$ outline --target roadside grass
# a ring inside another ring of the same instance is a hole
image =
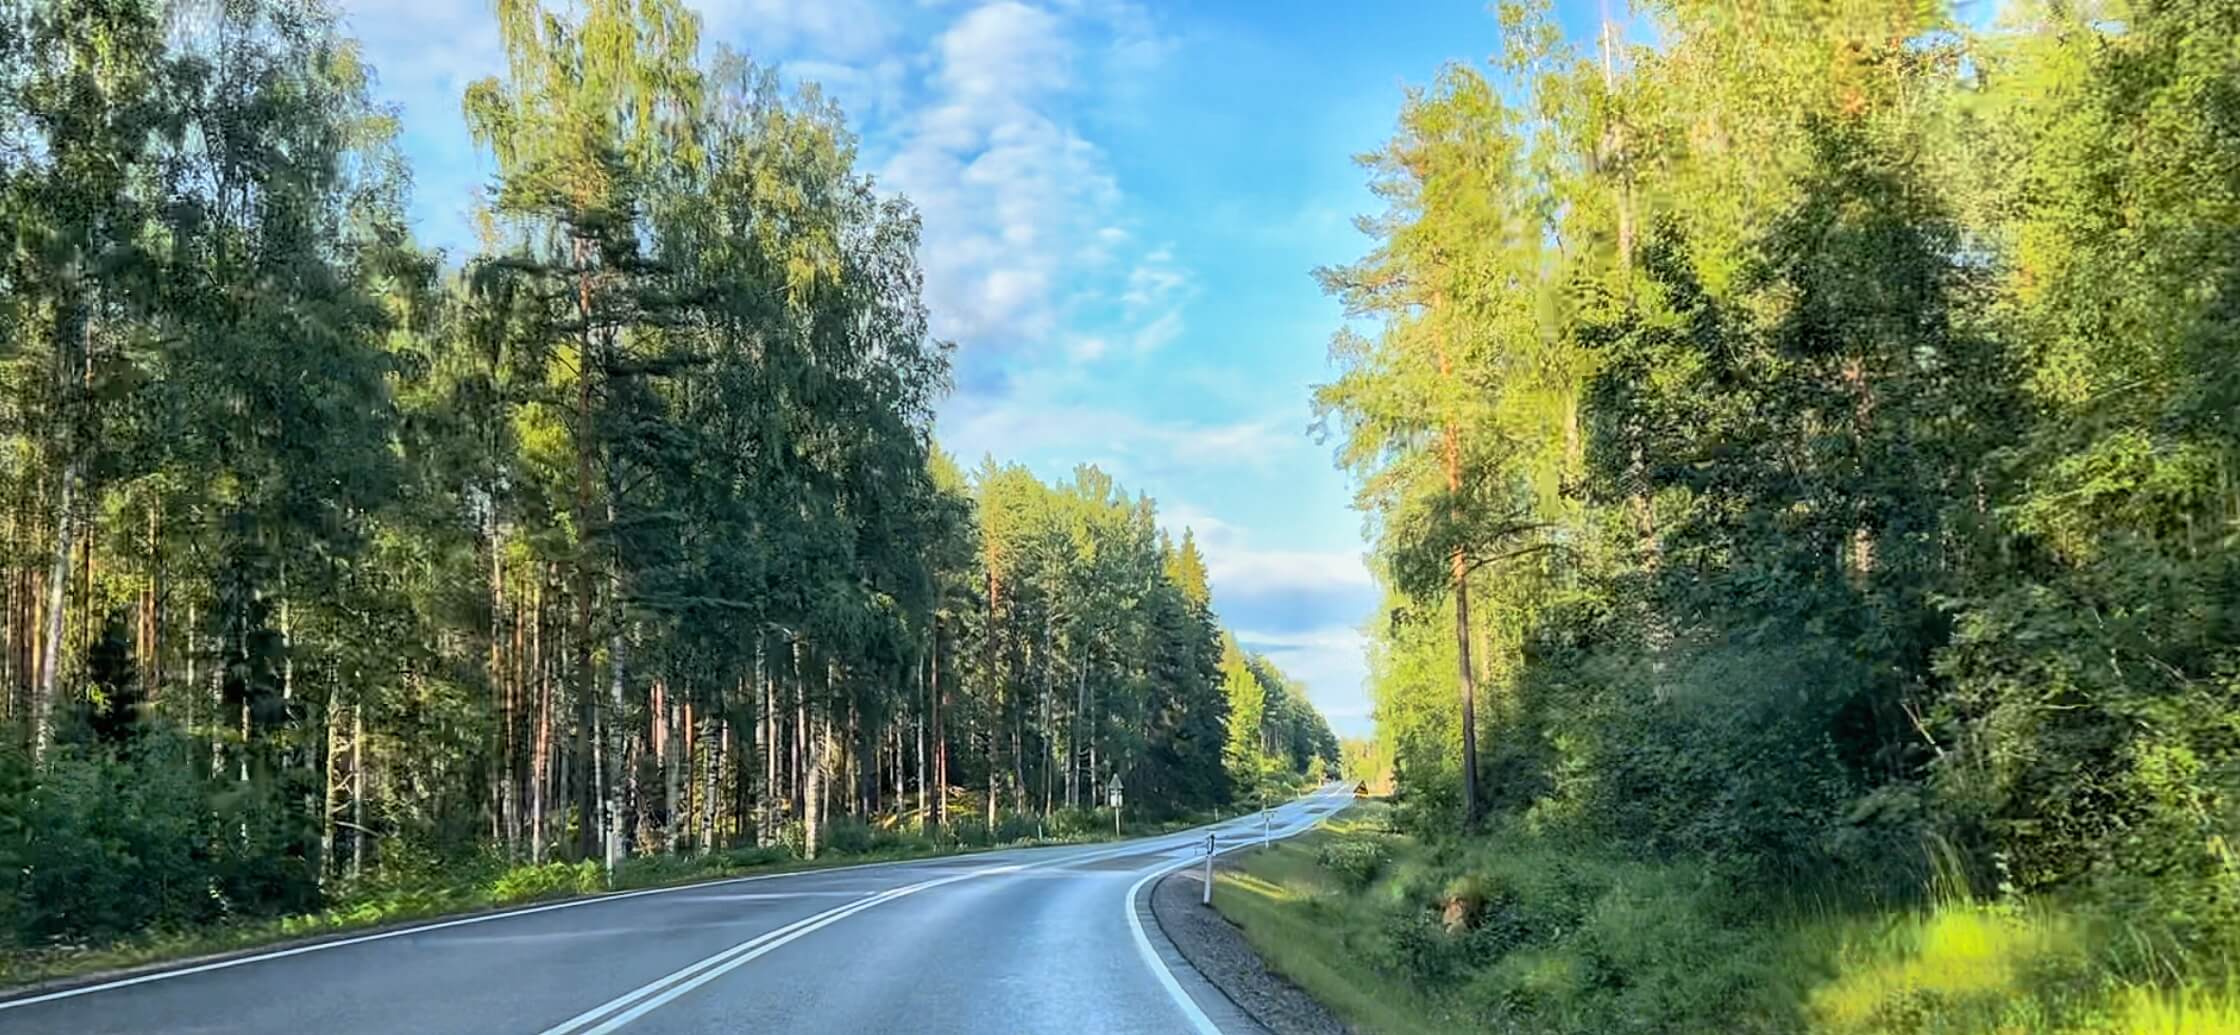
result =
[[[2240,1032],[2240,984],[2227,966],[2138,953],[2141,940],[2078,909],[1951,898],[1925,905],[1787,900],[1751,893],[1692,863],[1632,859],[1602,846],[1563,843],[1509,824],[1466,842],[1421,843],[1393,830],[1384,804],[1357,804],[1315,832],[1238,856],[1216,884],[1214,902],[1274,968],[1362,1032],[1725,1033],[1860,1035],[2234,1035]]]
[[[366,933],[385,927],[619,892],[874,863],[907,861],[1015,848],[1098,843],[1115,840],[1107,811],[1102,824],[1050,821],[1038,837],[1034,817],[1005,817],[997,832],[1026,831],[1005,842],[986,842],[982,823],[969,826],[966,840],[933,839],[858,822],[836,822],[827,848],[814,861],[801,858],[786,844],[738,847],[724,851],[636,856],[623,861],[610,884],[598,860],[508,866],[500,859],[480,858],[423,867],[403,877],[367,882],[341,892],[330,907],[302,914],[251,919],[180,931],[151,931],[102,944],[0,948],[0,993],[47,981],[150,966],[347,933]],[[1159,835],[1212,822],[1211,812],[1129,824],[1121,839]]]
[[[1365,965],[1365,940],[1374,936],[1383,905],[1349,889],[1344,873],[1324,863],[1324,850],[1334,844],[1387,839],[1405,848],[1407,840],[1384,827],[1386,807],[1379,802],[1354,805],[1311,832],[1241,854],[1233,868],[1220,872],[1213,893],[1214,907],[1241,929],[1247,941],[1269,964],[1358,1030],[1385,1033],[1452,1032],[1461,1021],[1440,1001],[1417,993],[1411,986]]]

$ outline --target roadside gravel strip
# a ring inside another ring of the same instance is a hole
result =
[[[1203,869],[1192,865],[1169,874],[1155,884],[1151,896],[1151,910],[1161,931],[1192,967],[1230,1001],[1261,1026],[1277,1035],[1350,1035],[1350,1030],[1327,1009],[1285,978],[1269,969],[1238,929],[1212,907],[1201,905]],[[1217,864],[1223,869],[1231,868],[1226,862]]]

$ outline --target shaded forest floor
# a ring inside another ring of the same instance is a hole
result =
[[[784,845],[774,844],[699,854],[648,854],[624,859],[610,884],[598,860],[508,866],[500,859],[469,859],[345,888],[326,909],[287,916],[251,919],[186,930],[152,931],[101,944],[59,944],[26,948],[0,947],[0,994],[20,993],[34,986],[79,984],[95,975],[108,976],[377,931],[387,928],[531,905],[660,887],[672,887],[740,877],[959,855],[1013,848],[1095,843],[1163,834],[1213,822],[1214,814],[1202,812],[1153,823],[1132,823],[1119,838],[1104,827],[1029,835],[997,843],[940,842],[912,832],[876,831],[861,824],[848,827],[811,861]]]
[[[1683,863],[1644,863],[1597,845],[1552,844],[1542,836],[1500,827],[1469,841],[1426,844],[1396,831],[1384,804],[1367,802],[1314,832],[1244,856],[1217,880],[1214,902],[1270,964],[1362,1032],[1403,1033],[1474,1030],[1552,1033],[1695,1032],[1947,1035],[2027,1032],[2201,1035],[2240,1033],[2240,987],[2229,969],[2161,958],[2159,982],[2121,974],[2104,953],[2122,936],[2082,912],[2043,903],[1950,902],[1899,907],[1825,899],[1777,904]]]

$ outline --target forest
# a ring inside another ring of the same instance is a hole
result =
[[[951,347],[929,335],[915,210],[870,181],[841,113],[818,93],[700,39],[698,18],[677,0],[498,1],[506,68],[459,99],[491,167],[472,255],[443,254],[414,241],[398,114],[375,94],[375,73],[322,0],[7,0],[0,3],[0,736],[0,946],[30,949],[336,909],[375,891],[494,873],[513,891],[609,888],[633,864],[709,856],[770,861],[896,845],[924,850],[1109,829],[1104,789],[1123,782],[1129,817],[1151,821],[1258,803],[1339,761],[1337,743],[1296,682],[1219,630],[1200,548],[1162,532],[1154,503],[1090,466],[1054,483],[990,458],[967,470],[935,444],[933,409],[949,388]]]
[[[2240,953],[2240,221],[2240,5],[2226,0],[1980,3],[1652,1],[1585,41],[1560,33],[1546,4],[1501,3],[1492,61],[1446,67],[1408,95],[1388,142],[1358,159],[1385,209],[1360,220],[1371,244],[1358,261],[1318,272],[1349,316],[1316,399],[1323,434],[1357,484],[1386,601],[1370,626],[1378,744],[1347,751],[1397,775],[1397,827],[1438,846],[1429,874],[1399,874],[1377,959],[1475,1027],[1531,1031],[2232,1031],[2240,1022],[2229,976]]]

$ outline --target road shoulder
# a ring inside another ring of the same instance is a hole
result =
[[[1271,971],[1246,940],[1243,933],[1211,907],[1202,905],[1203,870],[1189,865],[1155,881],[1148,896],[1156,929],[1163,940],[1207,986],[1251,1026],[1234,1028],[1229,1021],[1216,1017],[1224,1032],[1266,1031],[1284,1035],[1346,1035],[1351,1031],[1328,1010],[1282,976]],[[1225,859],[1220,865],[1225,870],[1233,867]]]

